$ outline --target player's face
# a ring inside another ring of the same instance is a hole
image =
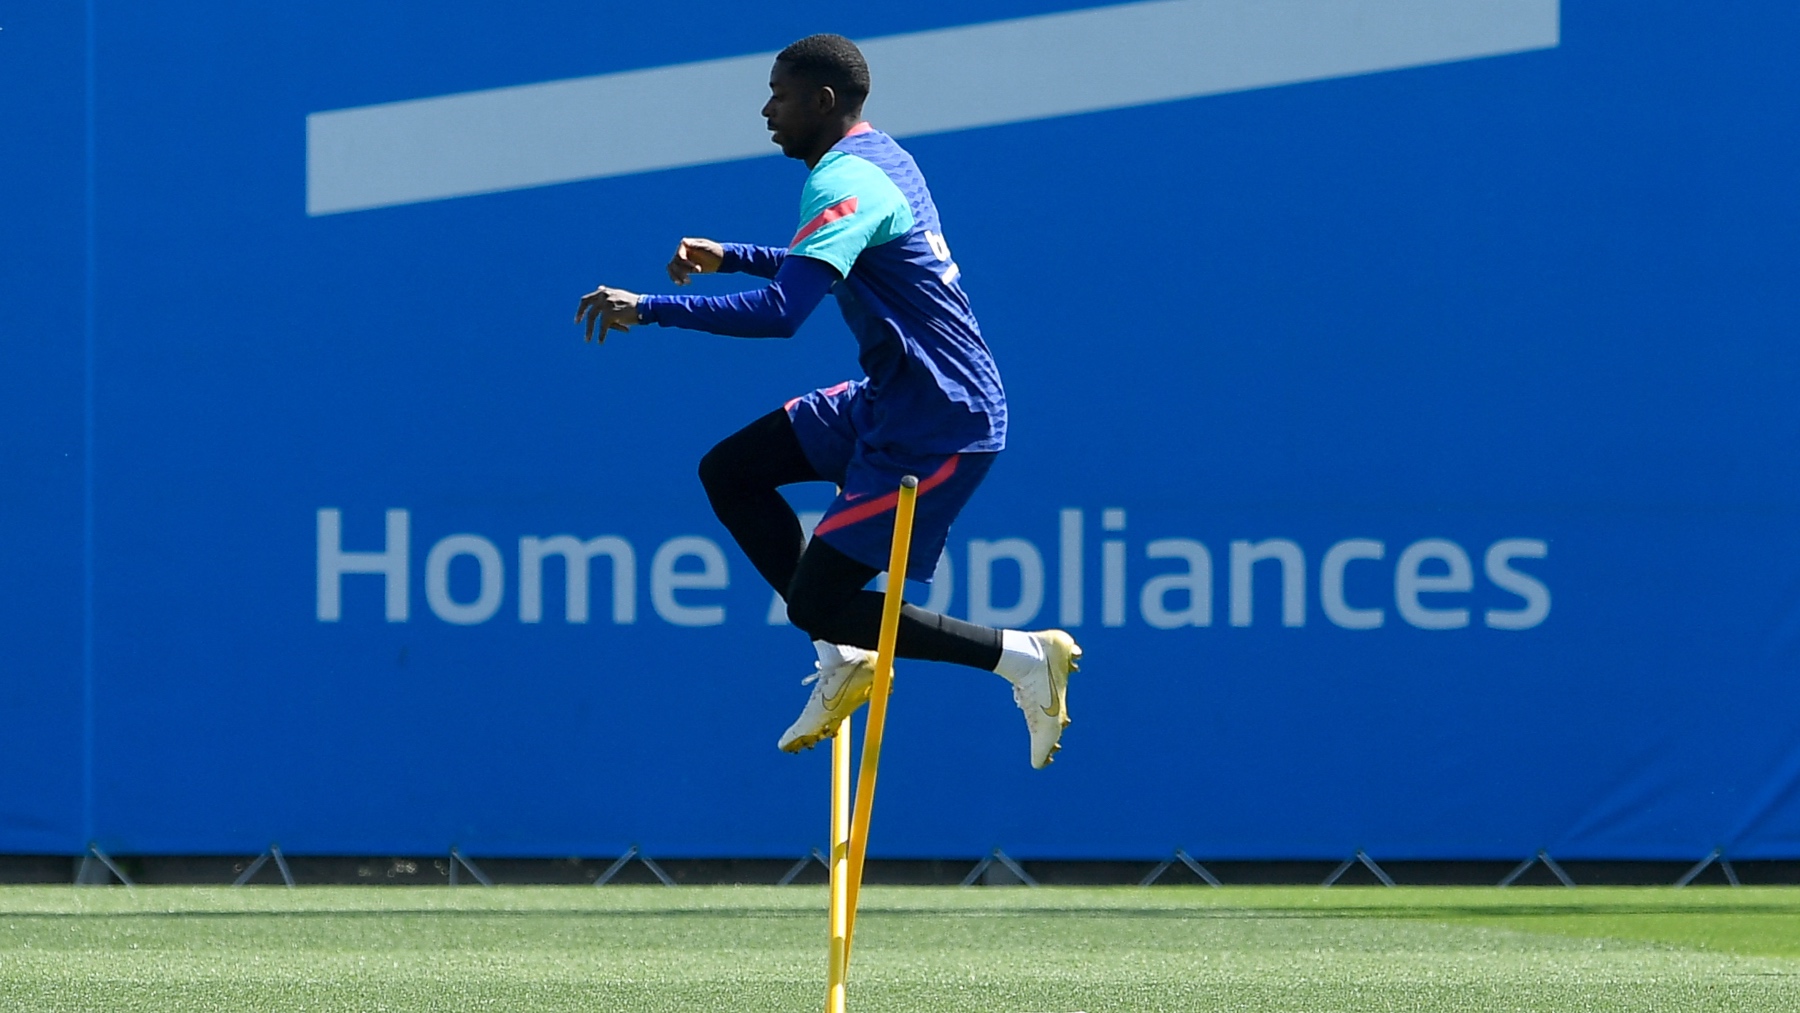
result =
[[[761,111],[773,140],[789,158],[804,158],[810,154],[827,119],[820,107],[828,91],[792,72],[786,64],[776,61],[771,72],[769,83],[771,95]]]

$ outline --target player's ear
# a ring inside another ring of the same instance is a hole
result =
[[[837,96],[834,89],[828,85],[819,85],[816,90],[814,99],[816,111],[822,116],[829,116],[837,110],[838,105]]]

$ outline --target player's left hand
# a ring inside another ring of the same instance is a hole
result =
[[[706,238],[686,237],[681,240],[666,269],[671,280],[680,285],[690,284],[690,275],[717,273],[723,265],[724,249],[720,243]]]
[[[600,286],[579,300],[576,323],[586,323],[586,340],[604,342],[609,329],[628,331],[631,326],[641,322],[636,311],[640,296],[622,289]]]

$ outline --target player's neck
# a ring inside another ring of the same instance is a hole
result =
[[[864,122],[859,115],[834,124],[822,131],[817,142],[803,159],[809,169],[816,168],[819,161],[835,147],[837,143],[847,136]]]

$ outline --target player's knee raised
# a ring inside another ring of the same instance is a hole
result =
[[[697,473],[703,485],[709,492],[727,488],[731,485],[734,472],[730,455],[725,447],[725,443],[721,442],[708,451],[700,460]]]

